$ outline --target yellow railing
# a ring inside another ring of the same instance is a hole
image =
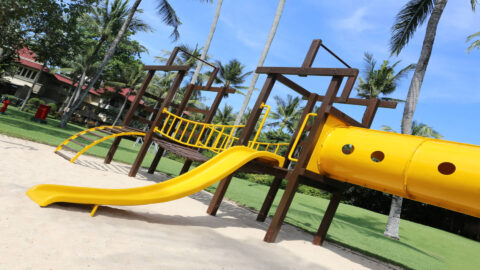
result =
[[[308,121],[309,117],[313,116],[317,116],[317,114],[315,113],[308,113],[305,118],[301,126],[297,137],[296,137],[291,149],[288,155],[288,159],[292,160],[290,161],[298,162],[298,159],[292,157],[295,150],[300,139],[304,129]]]
[[[154,130],[167,138],[178,143],[192,147],[206,149],[216,153],[219,153],[234,145],[239,138],[235,136],[239,129],[244,128],[246,125],[230,125],[208,124],[186,119],[176,115],[170,112],[165,108],[163,112],[167,115],[161,128],[157,127]],[[276,154],[282,146],[288,146],[288,143],[274,143],[256,142],[270,110],[270,106],[262,104],[261,108],[267,107],[267,110],[255,135],[253,141],[248,142],[248,147],[253,149],[272,152]]]

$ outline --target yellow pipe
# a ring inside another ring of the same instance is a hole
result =
[[[471,145],[440,140],[367,129],[349,126],[333,116],[329,116],[306,169],[321,174],[337,180],[362,186],[445,208],[470,215],[480,217],[480,174],[478,170],[480,162],[480,146]]]

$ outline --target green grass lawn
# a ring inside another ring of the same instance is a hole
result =
[[[480,243],[443,231],[408,221],[402,220],[400,230],[401,240],[397,241],[384,237],[383,232],[387,216],[352,206],[341,204],[327,236],[329,240],[395,264],[414,269],[480,269]],[[32,114],[18,111],[14,108],[9,108],[6,115],[0,115],[0,133],[56,146],[74,133],[85,128],[69,124],[67,129],[58,129],[58,120],[48,119],[48,124],[39,124],[28,120]],[[297,194],[287,215],[286,222],[313,233],[317,230],[328,203],[326,199],[301,194]],[[256,210],[259,209],[267,192],[268,186],[252,183],[235,177],[228,191],[226,197],[240,204]],[[134,148],[131,141],[124,140],[114,159],[122,162],[131,163],[134,159],[139,148]],[[160,170],[171,175],[176,175],[180,170],[182,164],[164,157],[159,166]],[[105,156],[110,143],[103,143],[89,150],[89,154],[100,156]],[[270,214],[273,214],[281,196],[277,196]],[[145,165],[151,161],[153,154],[149,153],[144,161]],[[214,191],[215,185],[206,190]]]

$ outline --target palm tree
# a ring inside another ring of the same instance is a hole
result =
[[[227,104],[225,104],[223,109],[219,109],[214,117],[212,122],[216,124],[219,124],[228,125],[232,124],[235,118],[235,114],[233,112],[233,107]]]
[[[286,0],[280,0],[277,7],[276,12],[268,37],[257,66],[263,66],[265,60],[269,50],[274,37],[276,33],[281,16]],[[259,75],[260,74],[254,73],[253,77],[241,108],[235,120],[234,125],[238,125],[242,119],[242,117],[247,107],[258,79]]]
[[[443,138],[443,136],[431,127],[426,124],[417,122],[418,121],[413,121],[411,135],[439,139]],[[382,129],[382,130],[390,132],[397,132],[389,126],[383,124]]]
[[[142,0],[136,0],[132,6],[129,10],[128,15],[122,26],[115,37],[111,43],[109,48],[103,59],[99,69],[96,74],[87,86],[79,100],[75,103],[72,109],[66,114],[65,114],[60,123],[60,127],[65,127],[67,122],[73,114],[73,112],[77,110],[86,96],[88,92],[95,84],[103,71],[109,60],[113,55],[120,40],[123,36],[130,24],[136,11]],[[178,39],[179,35],[178,28],[181,23],[175,12],[167,0],[159,0],[158,12],[162,17],[164,23],[174,28],[171,36],[176,40]],[[199,0],[202,1],[210,2],[210,0]]]
[[[415,68],[415,65],[411,64],[401,70],[395,74],[395,69],[400,62],[399,60],[391,65],[388,60],[384,60],[380,67],[376,70],[376,61],[370,53],[366,52],[364,58],[366,65],[364,72],[365,79],[359,77],[360,82],[357,86],[358,96],[365,98],[378,98],[380,95],[385,96],[393,93],[396,89],[399,81]],[[383,97],[383,99],[390,99],[392,98],[387,98]]]
[[[219,72],[217,78],[217,83],[221,83],[226,87],[231,87],[239,89],[243,89],[247,88],[241,85],[245,82],[245,78],[251,74],[252,74],[252,71],[244,72],[245,65],[241,63],[236,59],[231,59],[225,66],[219,61],[216,62],[219,69]]]
[[[214,17],[214,19],[211,26],[210,31],[203,49],[202,53],[199,59],[206,60],[207,55],[216,27],[217,22],[219,17],[221,8],[223,1],[224,0],[218,0],[217,3],[216,11]],[[193,84],[197,83],[197,80],[201,70],[203,63],[202,61],[198,61],[198,63],[190,83]]]
[[[277,105],[274,112],[271,112],[270,117],[275,120],[267,125],[269,126],[278,127],[278,132],[283,133],[286,127],[288,133],[293,133],[298,122],[301,116],[303,109],[300,105],[301,101],[300,97],[292,97],[291,95],[287,95],[287,101],[278,96],[274,97]]]
[[[400,10],[395,19],[395,22],[392,28],[392,36],[390,42],[390,49],[392,54],[398,55],[407,44],[413,36],[418,27],[422,25],[426,18],[430,15],[428,21],[421,51],[409,89],[403,113],[401,129],[402,133],[408,134],[412,131],[413,117],[423,81],[432,51],[438,25],[439,21],[448,1],[449,0],[409,0],[405,6]],[[402,197],[392,196],[392,202],[386,229],[384,233],[387,236],[398,239],[398,234],[402,201]],[[473,11],[475,9],[478,0],[469,0]]]
[[[126,19],[129,11],[128,6],[128,0],[115,0],[110,4],[110,0],[106,0],[102,5],[93,8],[91,14],[85,14],[82,19],[84,25],[86,25],[91,32],[95,33],[98,39],[93,49],[88,51],[87,60],[84,65],[83,70],[84,71],[81,75],[76,92],[80,93],[85,83],[87,72],[92,64],[97,58],[101,48],[105,43],[113,38],[119,30]],[[152,29],[139,18],[133,17],[131,22],[128,27],[128,31],[147,31]]]
[[[80,91],[78,91],[78,87],[74,86],[79,83],[82,75],[86,74],[87,76],[95,71],[99,64],[98,62],[91,63],[88,70],[85,69],[89,60],[89,55],[93,54],[94,46],[87,46],[84,53],[77,54],[73,60],[64,60],[62,64],[63,67],[54,70],[51,72],[59,72],[69,77],[72,81],[72,85],[70,91],[69,90],[70,95],[66,98],[59,111],[62,112],[67,108],[71,106],[71,103],[79,97]]]
[[[127,92],[121,107],[112,125],[115,126],[119,120],[126,106],[128,100],[131,95],[135,93],[136,89],[140,85],[143,80],[145,76],[145,72],[142,68],[142,66],[138,64],[138,65],[127,66],[121,67],[120,72],[121,78],[123,78],[122,82],[110,81],[106,81],[105,84],[106,85],[112,86],[120,90],[126,88],[129,90]]]
[[[480,39],[476,39],[478,40],[473,41],[469,47],[467,48],[467,52],[470,52],[472,49],[477,48],[475,49],[480,49]],[[476,33],[471,35],[467,37],[467,42],[469,42],[473,40],[475,38],[480,38],[480,32],[478,32]]]

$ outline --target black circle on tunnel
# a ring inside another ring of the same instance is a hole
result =
[[[438,171],[442,174],[446,175],[450,175],[454,173],[456,169],[456,167],[453,163],[447,162],[443,162],[438,165]]]
[[[385,154],[381,151],[376,151],[371,154],[371,160],[378,163],[379,162],[383,161],[385,157]]]
[[[352,154],[354,150],[354,146],[351,144],[345,144],[342,148],[342,152],[347,155],[351,154],[351,152]]]

